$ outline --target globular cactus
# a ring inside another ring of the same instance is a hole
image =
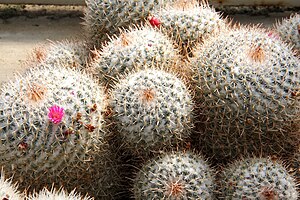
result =
[[[36,65],[36,63],[44,63],[47,65],[57,66],[57,65],[80,69],[81,70],[85,69],[88,61],[90,52],[85,41],[77,40],[66,40],[64,41],[56,42],[52,42],[39,47],[35,48],[31,56],[27,62],[32,65]]]
[[[0,138],[1,143],[0,152],[0,161],[5,170],[15,172],[14,177],[23,188],[27,188],[31,185],[35,188],[45,185],[62,184],[68,189],[77,187],[80,192],[88,192],[101,196],[109,196],[109,191],[113,189],[118,173],[113,170],[107,171],[104,170],[114,168],[114,157],[108,153],[107,146],[105,139],[107,135],[104,129],[104,115],[106,104],[104,90],[88,75],[78,70],[62,66],[52,67],[45,64],[28,69],[25,74],[17,77],[15,81],[4,84],[0,96]]]
[[[196,90],[197,104],[199,105],[198,114],[202,133],[197,136],[200,141],[200,146],[205,152],[219,160],[225,160],[240,156],[240,154],[251,153],[258,155],[261,153],[266,154],[288,155],[293,153],[299,144],[299,139],[297,135],[299,119],[299,91],[300,81],[299,76],[300,72],[299,59],[295,57],[291,49],[280,40],[268,35],[267,31],[258,28],[242,27],[226,30],[207,40],[194,52],[196,56],[190,61],[195,71],[194,79]]]
[[[175,39],[180,46],[185,49],[182,49],[182,53],[187,53],[185,48],[193,48],[195,43],[202,41],[213,33],[217,32],[220,28],[225,26],[225,21],[220,17],[222,16],[207,4],[208,3],[203,2],[199,5],[198,1],[194,0],[187,1],[185,0],[177,0],[160,9],[154,10],[154,11],[149,18],[149,22],[154,26],[161,27],[163,31],[171,37]]]
[[[136,67],[140,67],[146,65],[159,65],[172,66],[178,59],[178,53],[175,48],[172,41],[166,36],[159,31],[154,29],[149,26],[144,26],[140,27],[132,27],[127,30],[121,32],[119,36],[113,38],[103,46],[101,51],[94,51],[95,56],[94,60],[91,64],[92,73],[94,73],[102,80],[112,83],[113,80],[116,80],[119,75],[131,71]]]
[[[50,190],[46,189],[48,188],[42,188],[44,189],[27,197],[26,196],[26,200],[94,200],[94,198],[87,196],[82,196],[79,194],[77,194],[75,190],[73,190],[69,193],[65,191],[65,190],[61,188],[62,189],[57,190],[53,188]]]
[[[287,42],[288,44],[292,45],[295,50],[299,53],[300,53],[300,14],[295,13],[290,16],[290,17],[276,23],[275,27],[274,27],[278,34],[279,34],[280,38]]]
[[[146,199],[197,199],[201,199],[205,200],[210,199],[214,199],[215,182],[214,173],[203,157],[191,152],[177,152],[175,153],[166,153],[157,158],[152,159],[141,168],[133,181],[133,190],[135,199],[139,200]]]
[[[110,106],[112,110],[115,123],[124,144],[136,155],[148,155],[163,150],[176,147],[185,142],[189,138],[190,130],[193,125],[193,102],[190,92],[184,82],[171,73],[156,69],[145,69],[128,75],[119,81],[114,87],[111,93],[111,97]]]
[[[155,9],[159,9],[160,7],[165,5],[169,1],[173,0],[157,0],[141,1],[131,0],[127,1],[113,0],[86,0],[86,7],[84,17],[86,31],[89,42],[91,45],[91,47],[96,46],[98,49],[104,41],[108,40],[109,36],[113,35],[117,33],[119,28],[127,28],[133,24],[138,24],[144,21],[144,19],[148,17],[149,13]]]
[[[265,158],[248,158],[246,159],[239,160],[228,166],[222,170],[220,178],[220,198],[233,200],[234,199],[248,199],[271,200],[297,200],[298,196],[297,187],[293,177],[291,176],[281,162]]]
[[[3,169],[1,172],[0,183],[0,199],[5,200],[20,200],[24,199],[24,195],[19,192],[18,189],[17,184],[13,184],[12,181],[12,179],[6,179],[4,173]]]

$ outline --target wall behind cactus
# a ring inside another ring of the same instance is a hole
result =
[[[47,42],[47,40],[58,41],[73,38],[81,38],[82,30],[81,19],[84,6],[55,6],[51,5],[45,6],[12,4],[8,5],[0,4],[0,84],[12,78],[15,72],[21,72],[25,68],[22,64],[28,57],[31,50],[36,47]],[[271,27],[275,21],[280,19],[283,17],[288,17],[292,11],[291,10],[281,9],[281,7],[275,6],[271,7],[257,7],[249,12],[249,7],[244,7],[242,12],[237,12],[234,7],[228,7],[223,10],[236,22],[240,22],[243,24],[255,24],[260,23],[266,27]],[[1,4],[4,0],[0,0]]]

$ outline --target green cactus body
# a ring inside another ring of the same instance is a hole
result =
[[[76,68],[81,70],[85,68],[88,60],[89,54],[90,53],[87,46],[84,41],[69,41],[65,40],[67,41],[57,42],[52,42],[52,43],[35,49],[32,56],[32,60],[36,63],[43,63],[47,65],[57,66],[56,65],[64,66],[72,68]]]
[[[143,21],[149,14],[151,10],[157,9],[166,4],[167,0],[154,0],[144,1],[130,0],[126,1],[114,0],[86,0],[86,4],[85,17],[84,16],[86,30],[92,46],[100,47],[101,43],[109,39],[108,35],[112,36],[117,33],[119,28],[127,28],[133,24],[137,24]]]
[[[28,200],[93,200],[94,198],[87,196],[84,197],[78,194],[76,194],[75,190],[74,190],[69,193],[62,189],[58,190],[53,189],[49,190],[45,188],[44,189],[37,193],[35,193],[26,198]]]
[[[95,59],[91,65],[93,72],[97,74],[100,78],[105,80],[111,82],[111,80],[115,80],[118,75],[126,72],[131,71],[138,66],[140,67],[146,65],[159,65],[163,64],[169,66],[177,60],[178,55],[172,42],[169,38],[160,32],[148,26],[139,27],[131,28],[127,30],[122,32],[119,36],[112,39],[107,44],[103,46],[102,51],[95,51]]]
[[[179,45],[185,44],[185,48],[188,47],[193,47],[195,43],[201,41],[205,38],[214,33],[222,27],[224,27],[225,23],[221,18],[220,14],[215,11],[214,9],[210,8],[208,4],[203,3],[199,6],[198,2],[193,0],[189,1],[181,0],[177,0],[164,8],[156,10],[152,15],[160,21],[160,25],[163,31],[167,33],[171,37],[172,37],[177,41]]]
[[[160,157],[151,160],[143,166],[141,170],[137,174],[134,180],[134,196],[136,200],[145,199],[168,199],[172,200],[185,199],[214,199],[213,190],[214,192],[215,187],[213,171],[202,157],[191,152],[179,152],[173,153],[164,154]]]
[[[62,66],[53,68],[43,64],[42,66],[31,68],[24,75],[17,77],[15,81],[3,85],[0,97],[0,146],[1,164],[6,170],[15,172],[14,178],[24,189],[31,185],[36,189],[46,185],[50,186],[55,183],[60,187],[62,183],[66,189],[72,189],[76,187],[80,192],[88,192],[95,196],[111,196],[111,191],[115,192],[113,188],[118,176],[117,170],[104,171],[115,167],[114,158],[108,152],[105,137],[103,113],[106,107],[105,95],[102,87],[97,84],[90,76],[79,71]]]
[[[275,29],[279,34],[280,37],[285,41],[291,45],[292,45],[295,50],[299,53],[300,53],[300,14],[295,13],[288,18],[283,20],[275,25]]]
[[[246,199],[269,200],[297,200],[298,196],[297,189],[295,182],[293,178],[284,167],[281,162],[274,161],[264,158],[249,158],[247,159],[239,160],[225,168],[222,173],[220,181],[221,191],[221,195],[222,199],[229,199],[233,200]]]
[[[120,80],[112,92],[111,105],[114,115],[115,121],[125,144],[135,153],[143,155],[158,151],[175,146],[181,142],[183,142],[189,137],[192,124],[192,117],[193,103],[189,91],[182,80],[171,74],[161,70],[151,69],[146,69],[131,74]]]
[[[236,157],[244,153],[265,154],[278,154],[283,155],[292,154],[299,142],[299,137],[294,133],[298,130],[297,123],[299,123],[299,97],[298,93],[300,84],[299,73],[299,59],[294,56],[290,48],[281,41],[268,35],[268,33],[261,29],[241,27],[237,29],[224,31],[207,41],[195,51],[195,58],[192,59],[191,64],[195,70],[194,82],[197,88],[197,102],[202,123],[200,127],[204,128],[203,133],[198,137],[201,141],[201,146],[205,151],[219,160]]]
[[[2,170],[1,174],[0,183],[0,198],[3,200],[11,200],[9,199],[15,200],[19,200],[24,199],[23,195],[19,192],[16,184],[12,184],[12,180],[10,179],[5,179],[4,173]]]

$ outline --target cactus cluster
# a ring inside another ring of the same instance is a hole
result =
[[[172,63],[177,60],[177,52],[171,40],[165,35],[149,26],[144,26],[140,27],[131,27],[127,30],[122,31],[119,36],[113,38],[103,46],[101,51],[94,51],[94,60],[91,64],[91,69],[94,74],[105,82],[112,83],[113,79],[115,81],[120,74],[124,74],[127,72],[131,71],[135,68],[140,67],[154,65],[160,65],[163,63],[167,66],[172,66]]]
[[[191,152],[178,152],[174,153],[168,153],[158,158],[154,158],[144,165],[137,174],[134,180],[134,196],[136,200],[147,199],[214,199],[214,190],[215,186],[214,179],[214,172],[204,159],[200,156]]]
[[[300,84],[299,77],[299,59],[295,57],[291,49],[280,40],[269,36],[265,30],[257,28],[241,27],[225,31],[207,40],[194,52],[195,56],[190,63],[195,69],[194,81],[197,88],[196,96],[199,107],[198,112],[203,117],[201,126],[204,130],[198,137],[202,142],[203,148],[211,155],[215,155],[217,159],[232,159],[248,152],[259,154],[273,154],[282,153],[291,154],[299,143],[299,138],[296,133],[299,129],[299,97],[298,93]]]
[[[147,69],[132,73],[122,79],[115,85],[111,95],[111,100],[110,105],[114,115],[114,120],[117,126],[125,144],[132,150],[138,154],[148,154],[154,151],[159,151],[175,146],[189,137],[192,121],[193,101],[188,89],[185,85],[183,81],[172,74],[158,69]]]
[[[220,198],[225,199],[256,199],[265,200],[270,199],[274,200],[276,199],[297,200],[298,196],[296,184],[292,176],[288,172],[281,162],[275,161],[265,158],[247,158],[235,162],[222,171],[222,178],[220,178],[221,189],[221,193]]]
[[[300,61],[286,41],[294,42],[299,40],[299,14],[277,25],[282,38],[276,37],[275,32],[255,27],[229,25],[207,2],[180,0],[86,0],[84,20],[88,38],[82,41],[55,42],[44,48],[36,49],[33,56],[27,63],[30,68],[14,80],[1,86],[0,101],[0,165],[12,179],[6,180],[1,175],[0,184],[0,197],[4,200],[18,199],[39,200],[49,199],[80,200],[112,200],[132,197],[136,199],[223,199],[296,200],[299,196],[296,186],[297,182],[281,162],[270,158],[289,156],[299,149],[300,95]],[[292,163],[294,168],[299,168],[299,151]],[[217,174],[203,157],[208,157],[218,170]],[[18,192],[12,182],[17,182],[24,193]],[[238,160],[234,159],[250,155],[254,156]],[[294,48],[298,48],[298,43],[293,43]]]

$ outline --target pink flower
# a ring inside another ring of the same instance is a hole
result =
[[[64,108],[60,107],[56,105],[53,105],[53,106],[49,108],[49,111],[48,116],[49,120],[53,122],[55,124],[57,124],[61,122],[64,115]]]
[[[153,16],[151,17],[148,18],[148,19],[150,23],[153,27],[159,27],[161,23],[159,19]]]

